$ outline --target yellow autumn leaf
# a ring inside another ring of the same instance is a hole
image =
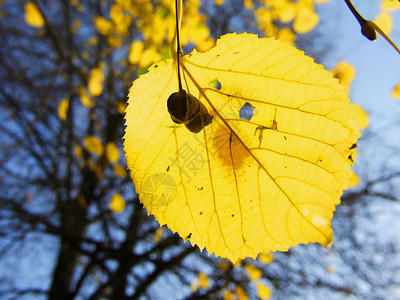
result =
[[[129,50],[129,55],[128,59],[131,64],[138,64],[141,58],[143,49],[144,49],[144,44],[143,42],[139,40],[135,40],[135,41],[131,43]]]
[[[99,16],[95,16],[94,19],[94,23],[97,30],[101,35],[105,35],[109,34],[112,28],[112,24],[111,21],[107,20],[103,17]]]
[[[107,158],[109,162],[113,163],[117,162],[120,156],[120,153],[118,147],[112,142],[110,142],[106,144],[105,150],[106,158]]]
[[[223,300],[235,300],[236,298],[234,296],[233,292],[228,290],[226,290],[223,295]]]
[[[112,197],[109,204],[110,210],[116,213],[121,213],[124,211],[125,207],[125,203],[124,199],[122,195],[118,193],[115,193]]]
[[[283,28],[279,30],[277,37],[281,40],[289,43],[294,44],[296,37],[296,36],[293,31],[289,28]]]
[[[237,298],[237,300],[248,300],[248,297],[245,291],[242,287],[238,286],[235,286],[235,291]]]
[[[83,152],[82,148],[78,145],[75,145],[74,148],[74,152],[76,157],[78,158],[82,158],[83,156]]]
[[[381,13],[379,14],[378,14],[375,20],[376,24],[388,35],[390,35],[392,31],[393,27],[393,19],[391,15],[387,13]]]
[[[400,83],[398,84],[394,87],[394,88],[391,93],[391,97],[395,99],[400,99]]]
[[[120,165],[115,165],[114,168],[114,172],[117,177],[123,177],[127,176],[127,172],[126,168]]]
[[[158,228],[157,228],[153,236],[153,241],[156,243],[160,242],[162,238],[163,234],[165,230],[165,228],[164,227],[160,227]]]
[[[37,6],[34,2],[27,2],[24,7],[25,9],[25,22],[29,25],[33,27],[39,28],[44,26],[45,25],[45,21],[42,15]]]
[[[349,188],[354,188],[358,186],[361,182],[361,181],[358,175],[352,170],[351,172],[351,176],[349,178]]]
[[[296,9],[294,4],[292,3],[288,3],[278,10],[279,18],[280,22],[285,23],[291,22],[295,17],[296,15]]]
[[[381,9],[384,11],[386,11],[390,12],[395,11],[400,9],[400,2],[397,0],[382,0],[381,3]]]
[[[115,104],[117,112],[120,114],[125,114],[126,104],[126,102],[122,100],[117,100]]]
[[[258,260],[263,263],[267,265],[268,264],[269,264],[274,260],[274,256],[273,253],[262,253],[258,256]]]
[[[69,106],[69,100],[66,98],[65,98],[61,100],[58,105],[58,115],[60,119],[60,120],[64,121],[66,119]]]
[[[317,242],[327,246],[332,242],[331,221],[335,207],[339,202],[343,189],[347,188],[352,155],[359,132],[353,111],[344,89],[332,75],[299,50],[273,38],[260,38],[251,34],[231,34],[221,37],[215,47],[204,53],[193,52],[181,58],[184,88],[201,101],[213,118],[212,123],[195,135],[184,126],[173,123],[169,114],[166,102],[169,96],[178,89],[176,62],[169,60],[160,62],[152,66],[149,71],[134,82],[130,91],[126,116],[124,149],[135,188],[143,205],[157,220],[201,248],[206,247],[209,252],[236,261],[240,258],[254,257],[263,252],[285,250],[300,243]],[[208,87],[216,78],[220,84],[218,89]]]
[[[91,97],[89,93],[85,88],[81,87],[78,90],[78,95],[79,93],[81,103],[86,107],[88,108],[92,108],[95,106],[95,102]]]
[[[199,289],[207,289],[209,286],[210,285],[208,277],[205,273],[200,272],[198,275],[198,277],[193,280],[190,287],[192,291],[196,291]]]
[[[309,32],[313,30],[319,22],[319,15],[312,9],[307,6],[303,5],[299,8],[299,9],[295,20],[293,24],[293,30],[300,34],[304,34]]]
[[[85,148],[88,152],[96,154],[100,156],[103,154],[103,146],[100,139],[98,137],[94,136],[87,136],[84,140],[84,146]]]
[[[93,68],[90,73],[90,75],[88,83],[88,87],[89,93],[93,96],[98,96],[102,94],[103,88],[104,78],[103,69],[100,67],[96,67],[98,68]]]
[[[341,84],[345,86],[347,91],[351,90],[350,89],[350,86],[355,77],[355,70],[354,66],[344,61],[340,61],[334,68],[332,72],[333,72],[334,77],[338,79]]]
[[[269,287],[261,283],[258,283],[257,286],[257,294],[260,300],[261,299],[269,299],[271,296],[271,291]]]
[[[247,272],[250,279],[252,280],[256,280],[262,277],[262,271],[257,267],[251,264],[246,264],[244,267],[244,268]]]

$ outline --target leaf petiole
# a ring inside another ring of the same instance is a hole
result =
[[[182,5],[181,0],[175,0],[175,4],[176,24],[176,40],[177,45],[176,49],[177,57],[177,72],[179,88],[179,91],[182,91],[182,86],[180,72],[180,57],[182,53],[181,54],[180,37],[179,31],[180,23],[179,16],[181,15]],[[178,5],[178,1],[180,2],[179,5]],[[180,9],[178,9],[178,6],[179,6]]]

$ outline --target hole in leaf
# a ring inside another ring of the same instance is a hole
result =
[[[247,101],[240,110],[239,112],[239,116],[241,119],[249,121],[253,117],[254,111],[254,107],[250,104]]]
[[[222,87],[220,82],[219,82],[217,78],[209,82],[209,87],[214,88],[212,89],[220,90],[221,88]]]

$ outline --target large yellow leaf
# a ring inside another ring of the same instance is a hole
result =
[[[272,38],[260,38],[251,34],[231,34],[221,37],[215,47],[204,53],[194,52],[182,58],[183,88],[201,101],[213,117],[212,123],[196,134],[173,122],[167,110],[167,98],[178,89],[176,62],[169,60],[153,65],[149,72],[134,82],[129,94],[129,101],[126,113],[126,129],[124,145],[128,167],[140,200],[149,213],[154,215],[157,220],[201,248],[206,247],[209,252],[233,260],[246,257],[255,257],[261,252],[285,250],[300,243],[317,242],[328,246],[332,240],[330,222],[343,190],[347,187],[353,153],[359,133],[358,126],[344,89],[331,74],[295,48]]]

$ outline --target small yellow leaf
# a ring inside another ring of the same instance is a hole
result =
[[[251,264],[246,264],[244,267],[244,268],[247,272],[250,279],[252,280],[256,280],[262,277],[262,271],[257,267]]]
[[[291,22],[295,17],[296,15],[296,9],[294,4],[292,3],[287,3],[289,4],[285,4],[278,12],[279,14],[279,18],[280,22],[285,23]]]
[[[103,90],[104,76],[102,68],[98,67],[91,70],[89,79],[88,83],[88,87],[89,93],[93,96],[97,96],[101,95]]]
[[[151,47],[144,50],[140,60],[139,66],[142,67],[148,66],[150,64],[160,59],[161,57],[158,51],[153,47]]]
[[[388,35],[390,35],[392,31],[393,27],[393,20],[391,15],[387,13],[381,13],[376,17],[375,21],[378,26]]]
[[[355,68],[350,64],[344,61],[340,61],[334,68],[333,71],[334,77],[338,79],[340,84],[344,85],[348,92],[350,89],[350,85],[354,79],[355,77]]]
[[[36,4],[32,2],[29,2],[25,3],[25,22],[29,25],[33,27],[39,28],[44,26],[45,25],[45,21],[43,17]]]
[[[113,163],[117,162],[120,156],[120,153],[118,147],[112,142],[110,142],[106,144],[105,150],[106,158],[107,158],[109,162]]]
[[[121,213],[124,211],[125,207],[125,203],[124,199],[122,195],[118,193],[115,193],[112,197],[109,204],[110,210],[116,213]]]
[[[103,178],[104,175],[102,167],[96,162],[91,159],[90,158],[87,162],[87,164],[91,170],[93,170],[98,178],[100,179]]]
[[[296,40],[296,36],[294,32],[289,28],[284,28],[280,30],[279,29],[278,35],[277,37],[281,40],[289,43],[294,44],[295,40]]]
[[[75,34],[77,33],[82,24],[82,22],[78,19],[74,19],[73,23],[71,27],[71,32]]]
[[[198,275],[198,277],[193,280],[190,287],[192,291],[196,291],[199,289],[207,289],[209,286],[209,281],[208,276],[204,273],[200,272]]]
[[[78,95],[79,93],[81,103],[86,107],[88,108],[92,108],[95,106],[95,102],[91,97],[89,93],[85,88],[81,87],[78,90]]]
[[[64,121],[66,119],[69,106],[69,101],[67,98],[63,98],[58,105],[58,113],[60,120]]]
[[[335,270],[334,266],[330,265],[327,265],[326,270],[330,273],[336,272],[335,271]]]
[[[112,24],[108,19],[107,21],[104,17],[98,16],[97,15],[94,19],[94,23],[96,28],[101,35],[108,35],[112,28]]]
[[[128,59],[131,64],[138,64],[141,58],[144,47],[144,43],[143,42],[139,40],[135,40],[130,46],[129,53],[129,57]]]
[[[395,99],[400,99],[400,83],[396,85],[394,89],[393,89],[391,93],[391,97]]]
[[[161,224],[167,224],[170,229],[202,248],[233,261],[271,251],[285,250],[300,243],[317,242],[327,246],[332,242],[331,221],[335,207],[339,202],[343,189],[347,188],[351,159],[357,139],[360,135],[357,117],[343,86],[327,71],[302,52],[274,38],[260,38],[251,34],[230,34],[221,37],[215,47],[204,53],[193,52],[182,57],[181,62],[184,89],[198,99],[212,117],[212,122],[195,135],[183,125],[174,123],[167,109],[167,98],[178,89],[176,65],[172,60],[160,61],[132,84],[125,118],[126,126],[124,146],[128,167],[140,200],[149,213]],[[221,88],[213,88],[208,85],[217,78]]]
[[[125,177],[127,176],[127,172],[126,168],[120,165],[115,165],[114,168],[114,172],[117,177]]]
[[[75,145],[74,148],[74,152],[76,157],[78,158],[82,158],[83,156],[83,152],[82,148],[78,145]]]
[[[218,264],[220,269],[224,271],[230,270],[229,269],[231,265],[227,260],[219,260]]]
[[[223,3],[224,5],[225,0],[214,0],[214,4],[218,6],[222,5]]]
[[[390,12],[395,11],[400,9],[400,2],[396,0],[382,0],[381,3],[381,9],[384,11]]]
[[[235,286],[235,292],[237,296],[237,299],[240,300],[248,300],[248,297],[245,291],[242,287],[238,286]]]
[[[154,242],[157,243],[161,241],[163,234],[165,230],[165,228],[164,227],[160,227],[158,228],[157,228],[154,234],[153,239]]]
[[[125,113],[126,105],[125,101],[119,100],[117,100],[115,104],[116,106],[117,111],[119,114],[123,114]]]
[[[361,181],[358,175],[352,170],[351,169],[351,174],[349,178],[349,188],[354,188],[358,186],[361,182]]]
[[[269,299],[271,296],[271,291],[269,287],[261,283],[258,283],[257,286],[257,294],[260,299]]]
[[[263,263],[267,265],[268,264],[269,264],[274,260],[274,256],[273,253],[262,253],[258,256],[258,260]]]
[[[223,295],[223,300],[235,300],[236,298],[234,296],[233,292],[228,290],[226,290]]]
[[[98,137],[94,136],[87,136],[84,140],[84,146],[85,148],[88,152],[96,154],[100,156],[103,154],[103,146],[100,139]]]
[[[293,30],[300,34],[304,34],[309,32],[313,30],[319,22],[319,15],[313,10],[306,6],[301,6],[298,12],[295,20],[293,24]]]

